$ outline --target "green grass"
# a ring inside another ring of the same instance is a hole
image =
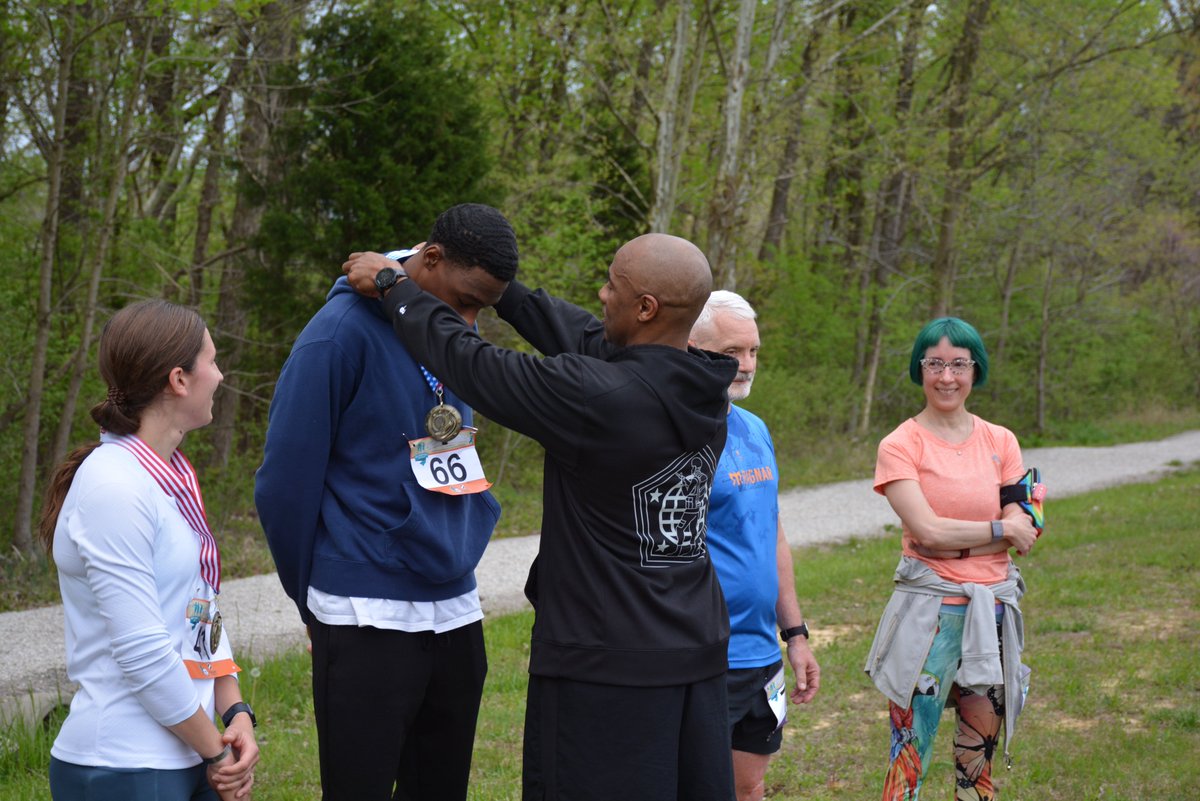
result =
[[[1190,471],[1155,484],[1130,486],[1058,501],[1048,506],[1050,529],[1031,555],[1020,562],[1030,588],[1025,600],[1027,662],[1033,669],[1033,688],[1014,740],[1014,770],[997,770],[1004,799],[1074,800],[1179,798],[1179,790],[1200,783],[1200,662],[1195,654],[1200,628],[1200,548],[1194,525],[1200,517],[1200,473]],[[823,671],[823,689],[812,707],[792,716],[782,757],[775,759],[767,777],[772,799],[872,798],[880,791],[888,733],[884,701],[860,670],[888,590],[885,579],[897,558],[891,539],[800,551],[797,555],[798,588],[807,614],[820,632],[836,634],[833,643],[817,644]],[[953,716],[948,712],[927,781],[930,798],[949,798],[952,769],[948,732]]]
[[[998,768],[1001,794],[1012,801],[1128,801],[1182,797],[1181,788],[1200,786],[1200,684],[1200,542],[1194,528],[1200,517],[1200,471],[1190,470],[1154,484],[1128,486],[1054,502],[1048,508],[1049,529],[1032,554],[1020,562],[1030,589],[1025,599],[1027,660],[1034,672],[1029,701],[1014,740],[1015,769]],[[860,669],[888,592],[898,547],[894,537],[797,550],[797,584],[823,671],[820,695],[806,708],[791,708],[783,749],[766,774],[769,797],[776,800],[873,799],[880,790],[889,737],[885,702]],[[242,687],[260,715],[263,756],[255,798],[262,801],[318,798],[317,765],[307,654],[299,653],[260,664],[247,664]],[[471,797],[483,801],[519,798],[522,722],[531,613],[489,619],[486,624],[490,666],[478,731]],[[41,730],[13,730],[0,738],[0,800],[46,799],[46,761],[58,717]],[[929,798],[949,798],[952,772],[948,734],[953,719],[948,712],[927,781]]]

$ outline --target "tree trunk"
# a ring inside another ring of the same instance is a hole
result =
[[[881,188],[875,214],[875,222],[869,254],[871,280],[867,295],[871,298],[870,310],[863,339],[866,349],[863,371],[863,400],[858,412],[857,433],[860,438],[869,434],[872,417],[875,386],[882,357],[883,337],[883,314],[887,305],[881,296],[892,275],[898,273],[902,256],[902,245],[912,200],[914,181],[906,147],[914,88],[916,57],[921,38],[927,4],[921,0],[915,0],[910,5],[901,52],[899,74],[894,110],[897,122],[896,152],[900,154],[898,163]]]
[[[239,48],[230,67],[229,73],[221,88],[211,124],[206,132],[204,145],[206,164],[196,215],[196,227],[191,261],[187,269],[187,303],[194,307],[199,305],[203,288],[203,266],[207,258],[207,252],[215,210],[220,201],[220,180],[222,169],[222,154],[224,146],[224,131],[233,89],[240,79],[241,71],[245,63],[245,51]]]
[[[79,344],[72,357],[68,384],[62,412],[52,445],[50,464],[57,464],[65,458],[71,436],[80,387],[89,362],[97,311],[100,282],[113,239],[117,209],[128,168],[128,150],[138,96],[150,52],[148,48],[142,52],[136,75],[129,87],[121,119],[110,154],[110,179],[105,189],[103,215],[97,241],[85,251],[89,276]]]
[[[881,356],[883,337],[883,326],[880,324],[878,310],[872,314],[871,325],[869,329],[869,334],[872,338],[869,344],[869,357],[867,362],[863,387],[863,400],[859,412],[859,417],[856,435],[860,440],[866,437],[870,430],[873,409],[874,393]]]
[[[1053,284],[1053,255],[1047,258],[1041,306],[1040,333],[1038,359],[1036,379],[1037,384],[1036,393],[1036,429],[1040,435],[1046,433],[1046,389],[1049,353],[1050,303],[1051,292]]]
[[[776,73],[779,60],[789,47],[793,25],[789,24],[792,8],[792,0],[776,0],[765,58],[755,79],[755,85],[760,88],[752,94],[744,124],[745,134],[742,138],[741,155],[739,160],[741,172],[753,178],[739,182],[740,191],[737,200],[739,210],[745,207],[757,172],[757,162],[765,127],[759,121],[772,113],[777,98],[771,89],[779,84]]]
[[[227,240],[233,254],[224,259],[213,333],[226,375],[223,388],[215,397],[214,406],[212,463],[226,467],[232,452],[239,402],[243,392],[239,375],[248,326],[248,316],[243,304],[243,289],[247,272],[261,257],[253,243],[259,232],[264,211],[262,187],[271,182],[270,138],[283,113],[284,90],[271,77],[272,72],[295,55],[294,4],[289,0],[265,5],[253,31],[254,38],[245,69],[246,84],[245,114],[240,130],[239,157],[239,191]]]
[[[799,87],[790,100],[790,121],[783,151],[773,184],[770,208],[767,217],[767,224],[758,254],[759,261],[773,262],[779,253],[789,218],[790,191],[795,174],[803,135],[801,127],[805,118],[806,108],[811,86],[816,52],[823,36],[826,16],[822,16],[813,23],[801,59]]]
[[[993,369],[1004,362],[1006,355],[1010,325],[1011,305],[1023,247],[1023,228],[1019,227],[1014,233],[1014,240],[1009,251],[1009,256],[1001,291],[1001,312],[996,345],[990,358],[990,362]],[[995,397],[995,387],[993,387],[993,397]]]
[[[679,95],[682,82],[684,59],[687,49],[689,31],[691,27],[691,0],[680,0],[677,7],[672,48],[667,70],[665,91],[660,103],[655,147],[657,170],[655,175],[653,204],[649,216],[649,227],[651,232],[668,232],[674,208],[674,198],[678,178],[676,142],[677,138]],[[702,42],[702,34],[696,38]],[[686,119],[682,124],[686,130]]]
[[[844,59],[837,62],[832,130],[828,146],[827,166],[824,181],[825,215],[826,227],[820,240],[832,251],[827,261],[833,262],[832,250],[837,251],[843,290],[851,298],[857,298],[858,308],[855,316],[855,340],[852,361],[852,381],[861,386],[867,347],[867,323],[871,301],[869,289],[872,275],[871,266],[864,257],[865,175],[865,143],[869,135],[869,125],[860,110],[860,98],[863,88],[859,64],[854,60]],[[859,19],[861,10],[850,4],[839,13],[839,31],[843,40],[851,39],[865,27],[870,27],[871,20]]]
[[[44,221],[42,227],[37,306],[29,385],[23,430],[22,457],[17,489],[13,545],[21,553],[31,553],[33,548],[32,521],[37,475],[41,411],[51,327],[51,308],[66,140],[65,119],[75,44],[75,27],[74,6],[68,6],[64,8],[62,40],[59,44],[58,76],[54,104],[54,135],[47,153],[47,187]]]
[[[90,29],[101,24],[97,18],[97,6],[90,3],[79,3],[70,14],[74,30],[79,32],[79,40],[74,43],[63,124],[64,147],[62,159],[55,246],[55,285],[60,289],[58,315],[73,302],[74,294],[62,288],[72,286],[78,280],[81,255],[78,242],[87,236],[87,227],[90,223],[85,166],[89,160],[89,140],[103,112],[92,100],[96,75],[101,69],[95,65],[98,59],[96,37],[88,35]]]
[[[638,55],[632,99],[630,105],[630,123],[635,126],[639,125],[644,118],[652,115],[652,106],[646,92],[650,76],[653,69],[657,52],[661,46],[661,42],[657,36],[643,36]],[[655,0],[653,14],[649,17],[657,19],[667,5],[667,0]],[[688,7],[688,17],[690,17],[690,0],[679,0],[678,5]]]
[[[675,115],[673,140],[658,139],[658,145],[667,156],[667,161],[658,164],[666,195],[655,199],[658,209],[655,214],[661,223],[663,232],[673,229],[672,222],[675,209],[682,157],[687,148],[689,130],[696,97],[704,75],[705,53],[708,23],[703,16],[695,22],[695,45],[690,50],[690,65],[683,99],[679,101],[681,108]],[[681,230],[681,234],[693,241],[697,241],[695,229],[697,221],[690,211],[682,210],[684,214],[683,228],[692,230]]]
[[[157,17],[158,23],[152,26],[135,24],[132,39],[134,46],[154,55],[154,61],[160,65],[146,78],[145,99],[151,112],[148,148],[149,154],[150,180],[156,185],[145,213],[148,218],[170,222],[174,216],[174,204],[167,204],[174,196],[179,181],[171,175],[182,151],[182,136],[178,128],[175,111],[178,68],[163,69],[161,65],[172,63],[168,56],[173,36],[173,19],[169,13]]]
[[[736,237],[741,209],[738,202],[743,177],[738,167],[742,133],[742,110],[750,68],[750,49],[757,0],[740,0],[734,52],[727,69],[725,95],[722,107],[722,129],[718,154],[718,165],[710,206],[707,245],[707,255],[714,272],[714,285],[733,290],[737,288],[736,253]]]
[[[965,126],[970,86],[978,57],[982,32],[987,20],[991,0],[971,0],[964,19],[962,32],[951,55],[946,100],[946,127],[948,134],[945,186],[938,226],[938,240],[932,265],[934,289],[931,311],[933,318],[947,315],[952,307],[956,277],[955,239],[957,226],[970,190],[971,178],[965,163],[969,143]]]

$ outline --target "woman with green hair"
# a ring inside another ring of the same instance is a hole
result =
[[[1025,473],[1018,441],[1010,431],[970,413],[965,405],[974,387],[984,385],[988,376],[988,354],[976,329],[958,318],[948,317],[932,320],[918,334],[911,353],[910,377],[924,392],[925,407],[881,440],[873,489],[887,498],[902,522],[902,555],[894,577],[896,588],[882,618],[864,668],[888,699],[892,734],[890,761],[883,794],[884,801],[916,799],[926,770],[943,708],[948,704],[956,708],[958,725],[954,740],[956,799],[994,799],[992,764],[1003,723],[1006,757],[1028,672],[1020,663],[1024,631],[1018,603],[1024,591],[1024,581],[1009,555],[1010,547],[1023,555],[1032,548],[1038,532],[1018,503],[1001,505],[1000,487],[1017,483]]]

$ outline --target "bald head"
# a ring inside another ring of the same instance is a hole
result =
[[[662,305],[677,308],[694,308],[697,315],[711,293],[712,275],[708,261],[699,248],[686,239],[659,233],[654,233],[636,237],[620,249],[628,250],[630,259],[629,276],[643,291],[656,297]]]
[[[618,249],[609,271],[609,281],[601,291],[600,298],[605,308],[606,337],[616,344],[660,343],[685,347],[691,327],[709,296],[712,284],[711,270],[704,254],[688,240],[665,234],[653,233],[637,237]]]

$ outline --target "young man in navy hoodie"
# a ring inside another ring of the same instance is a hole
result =
[[[733,798],[725,683],[728,614],[705,544],[708,491],[726,437],[727,388],[738,370],[734,359],[687,348],[690,329],[711,290],[712,275],[704,255],[690,241],[653,233],[628,242],[616,253],[600,296],[605,319],[513,281],[496,309],[545,358],[489,345],[447,307],[411,281],[376,281],[383,260],[376,254],[352,254],[344,268],[356,289],[372,296],[385,292],[384,305],[403,343],[481,414],[538,440],[546,450],[541,548],[525,588],[535,610],[524,738],[524,798],[653,801]]]
[[[318,732],[321,779],[325,801],[384,801],[395,797],[462,801],[466,796],[477,714],[487,667],[474,571],[501,512],[481,474],[467,476],[462,457],[476,452],[459,441],[452,452],[427,430],[427,418],[450,419],[470,427],[472,409],[441,384],[438,369],[413,354],[395,335],[381,301],[357,294],[342,277],[297,340],[279,378],[270,412],[264,461],[256,476],[255,502],[283,586],[298,608],[312,638],[314,708]],[[497,209],[466,203],[440,214],[425,244],[403,267],[412,282],[445,302],[462,326],[471,328],[481,307],[495,304],[516,273],[518,256],[514,231]]]

